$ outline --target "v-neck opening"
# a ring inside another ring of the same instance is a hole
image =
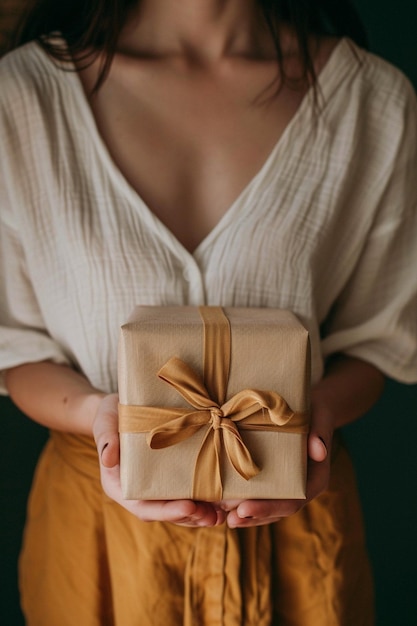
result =
[[[265,177],[278,155],[289,141],[293,131],[307,112],[312,110],[314,87],[310,86],[304,95],[297,109],[285,127],[260,167],[242,189],[210,231],[206,234],[191,252],[144,200],[139,192],[134,188],[115,161],[100,131],[90,103],[74,62],[67,61],[60,63],[71,71],[76,85],[75,93],[84,115],[86,129],[91,136],[108,173],[126,195],[135,207],[140,207],[141,212],[152,225],[164,238],[165,242],[169,241],[174,250],[195,260],[202,248],[208,245],[233,219],[240,206],[245,206],[245,201],[251,193]],[[319,97],[324,103],[331,94],[332,81],[326,84],[326,79],[332,76],[333,67],[341,53],[350,43],[347,38],[341,38],[333,49],[317,77],[317,85]],[[343,72],[340,72],[338,79],[341,80]]]

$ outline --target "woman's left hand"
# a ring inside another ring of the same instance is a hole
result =
[[[333,432],[333,420],[328,412],[313,406],[310,432],[308,438],[307,498],[302,500],[259,500],[227,501],[221,502],[222,507],[229,512],[227,516],[227,523],[231,528],[257,526],[276,522],[295,513],[316,497],[326,490],[329,481],[330,469],[331,444]]]
[[[312,389],[311,423],[308,441],[307,495],[306,500],[248,500],[222,503],[223,508],[229,510],[227,522],[230,527],[247,527],[272,523],[295,513],[316,497],[326,490],[329,482],[332,438],[334,430],[353,421],[368,411],[381,395],[384,384],[384,376],[375,366],[359,359],[344,355],[337,355],[328,363],[326,374]]]

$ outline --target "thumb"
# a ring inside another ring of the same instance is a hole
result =
[[[322,462],[326,460],[328,456],[328,447],[323,437],[315,433],[310,433],[308,441],[308,454],[311,459],[316,462]]]
[[[325,406],[317,402],[313,402],[311,416],[310,432],[308,438],[308,454],[311,460],[316,462],[321,463],[329,459],[331,448],[334,424],[333,416]]]
[[[96,414],[93,426],[93,433],[99,456],[100,461],[103,466],[107,468],[111,468],[119,464],[120,455],[119,446],[118,421],[118,394],[112,394],[105,397],[100,404]]]

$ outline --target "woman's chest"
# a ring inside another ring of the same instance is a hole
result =
[[[181,81],[158,81],[156,86],[148,79],[142,87],[118,82],[105,84],[92,104],[99,131],[117,167],[133,189],[148,207],[189,251],[193,251],[207,236],[263,168],[296,113],[302,98],[301,93],[283,91],[279,97],[262,100],[260,83],[248,90],[237,84],[227,87],[224,79],[195,77],[193,81],[189,77]]]

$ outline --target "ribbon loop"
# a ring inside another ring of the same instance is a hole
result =
[[[192,406],[198,409],[209,408],[219,406],[211,399],[202,379],[187,363],[176,357],[172,357],[167,362],[158,372],[158,377],[175,388],[178,393]]]
[[[203,412],[199,411],[187,411],[185,410],[183,414],[161,425],[155,427],[147,433],[147,443],[153,449],[160,449],[174,445],[181,442],[195,434],[200,428],[207,424],[207,419]]]

